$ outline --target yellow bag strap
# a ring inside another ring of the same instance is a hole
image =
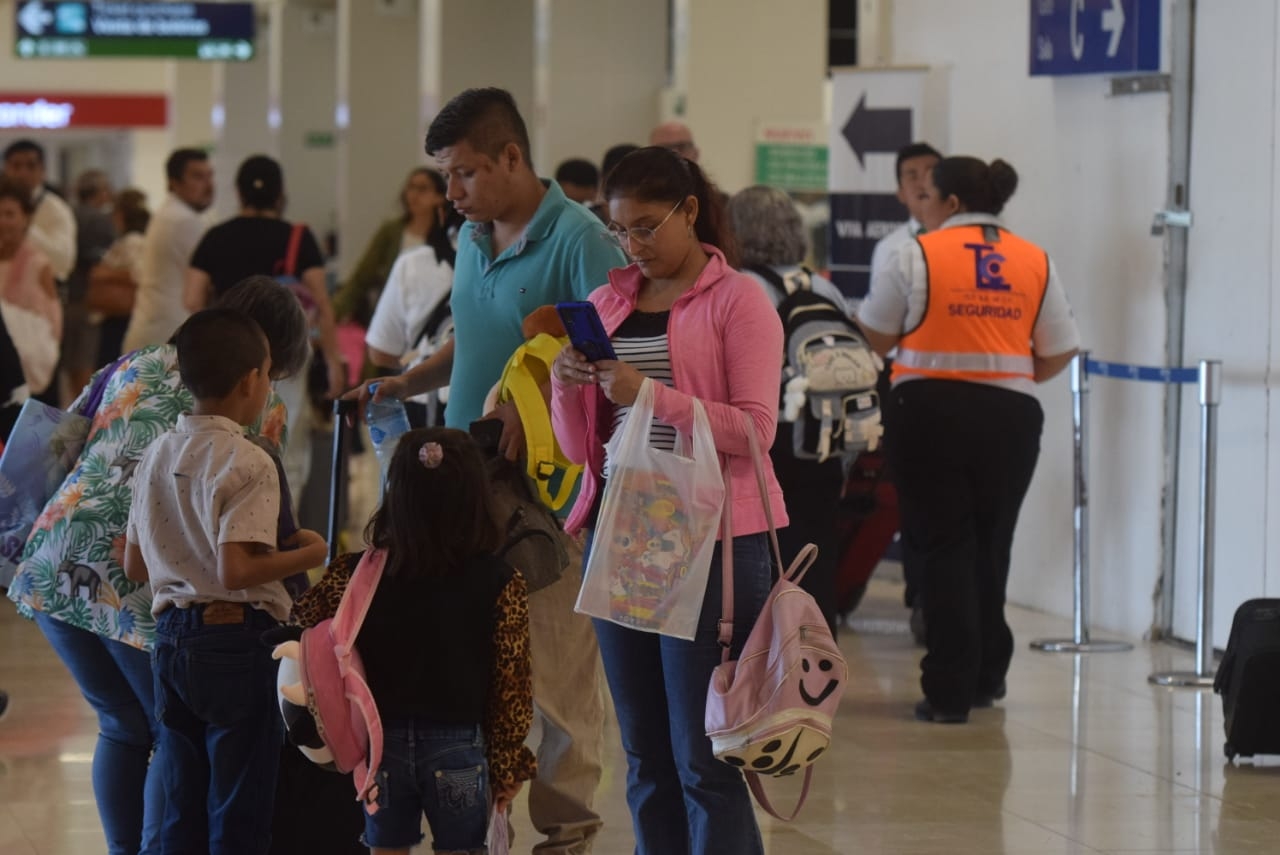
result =
[[[524,430],[526,446],[526,472],[536,486],[541,501],[554,512],[564,506],[572,494],[583,467],[568,461],[556,441],[547,404],[541,387],[550,382],[551,364],[563,348],[565,341],[542,332],[517,349],[505,367],[500,383],[498,402],[514,401]],[[557,471],[564,474],[557,489],[553,494],[550,481]]]

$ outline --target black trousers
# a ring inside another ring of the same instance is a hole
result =
[[[778,531],[779,544],[784,562],[791,562],[806,544],[813,543],[818,547],[818,557],[799,584],[812,595],[821,609],[833,634],[837,633],[836,575],[839,566],[840,540],[838,529],[839,505],[844,476],[841,460],[836,458],[821,462],[795,458],[793,451],[792,424],[780,422],[770,454],[775,474],[783,491],[790,524]]]
[[[935,710],[966,713],[977,695],[991,695],[1004,680],[1013,652],[1013,637],[1004,617],[1005,594],[1016,520],[1037,462],[1043,417],[1038,401],[1032,396],[982,384],[940,380],[920,380],[903,383],[893,390],[892,426],[894,441],[887,446],[898,484],[903,536],[919,568],[928,641],[920,685]]]

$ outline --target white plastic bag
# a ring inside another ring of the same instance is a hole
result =
[[[53,328],[49,320],[40,314],[5,300],[0,300],[0,312],[20,360],[28,387],[34,395],[44,392],[52,382],[60,355],[60,342],[53,334]]]
[[[702,405],[695,399],[693,436],[678,433],[675,453],[653,448],[648,445],[653,414],[653,380],[646,379],[623,425],[610,442],[610,474],[575,611],[633,628],[688,639],[694,638],[705,592],[726,491],[709,423]]]

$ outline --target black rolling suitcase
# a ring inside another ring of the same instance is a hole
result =
[[[277,785],[270,855],[367,855],[369,850],[359,842],[364,829],[364,811],[356,800],[350,775],[340,774],[324,769],[310,761],[286,738],[282,753]],[[355,410],[354,402],[339,401],[334,404],[333,462],[328,529],[329,559],[336,557],[340,532],[344,521],[347,480],[346,466],[351,434],[345,416]]]
[[[1232,761],[1238,756],[1250,757],[1257,754],[1280,755],[1280,599],[1250,599],[1239,606],[1235,613],[1225,654],[1216,674],[1213,690],[1222,696],[1226,732],[1225,755]]]

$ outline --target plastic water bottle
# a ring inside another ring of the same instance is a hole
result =
[[[379,464],[382,485],[385,486],[387,468],[393,455],[400,436],[411,428],[402,402],[394,398],[385,398],[377,402],[370,400],[366,410],[366,419],[375,456]],[[379,384],[374,383],[369,386],[370,394],[375,393]]]

